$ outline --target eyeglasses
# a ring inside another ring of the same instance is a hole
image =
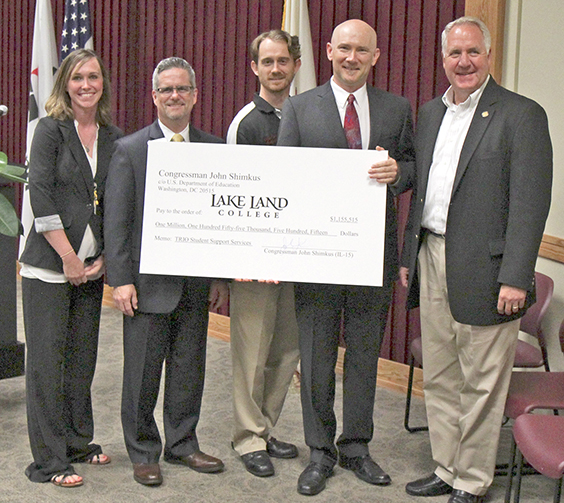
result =
[[[178,86],[176,87],[169,87],[157,88],[156,91],[160,94],[166,97],[171,96],[175,90],[181,96],[187,95],[194,90],[194,86]]]

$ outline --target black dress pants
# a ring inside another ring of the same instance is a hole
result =
[[[159,314],[136,312],[133,317],[124,316],[124,373],[122,399],[122,423],[127,451],[132,463],[158,463],[162,449],[162,442],[154,417],[154,411],[158,396],[163,365],[165,362],[165,380],[163,414],[165,439],[164,456],[187,456],[199,449],[196,433],[196,428],[199,418],[204,381],[207,332],[209,280],[186,277],[180,302],[172,312]]]
[[[28,429],[31,449],[34,460],[26,469],[26,474],[33,482],[47,482],[57,473],[75,473],[71,463],[84,461],[102,452],[100,446],[92,443],[94,430],[91,397],[91,386],[95,370],[103,286],[103,279],[92,281],[77,287],[67,283],[47,283],[37,279],[22,278],[23,308],[27,350],[26,379],[26,394]]]
[[[384,334],[391,294],[391,288],[313,284],[295,284],[297,318],[300,332],[301,374],[301,395],[305,440],[311,451],[311,460],[332,467],[336,463],[338,452],[350,457],[368,455],[368,445],[373,435],[373,412],[379,351]],[[343,381],[343,417],[342,432],[335,446],[337,422],[334,411],[335,387],[335,366],[338,354],[341,313],[344,308],[345,324],[344,337],[346,345]]]

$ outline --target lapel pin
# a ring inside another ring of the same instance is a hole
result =
[[[482,117],[486,118],[486,116],[487,118],[489,114],[488,111],[484,111],[483,113],[482,111]]]

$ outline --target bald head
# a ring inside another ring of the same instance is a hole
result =
[[[347,20],[335,27],[332,34],[331,43],[335,44],[336,39],[345,36],[350,33],[361,35],[370,39],[370,44],[374,46],[374,50],[377,46],[377,35],[375,30],[367,23],[358,19],[353,19],[351,20]]]
[[[370,70],[376,63],[380,54],[377,44],[377,36],[375,30],[369,25],[363,21],[356,19],[343,22],[334,29],[331,40],[327,45],[327,57],[332,62],[334,82],[348,92],[353,92],[360,88],[366,83]]]

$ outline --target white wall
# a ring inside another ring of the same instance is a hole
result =
[[[542,105],[547,112],[554,152],[554,177],[551,209],[544,233],[564,239],[564,2],[560,0],[507,0],[504,66],[502,84],[508,88],[533,99]],[[561,352],[558,340],[558,329],[564,317],[564,265],[551,260],[539,258],[536,269],[552,277],[555,283],[555,294],[543,327],[548,335],[550,370],[564,370],[564,357]]]

